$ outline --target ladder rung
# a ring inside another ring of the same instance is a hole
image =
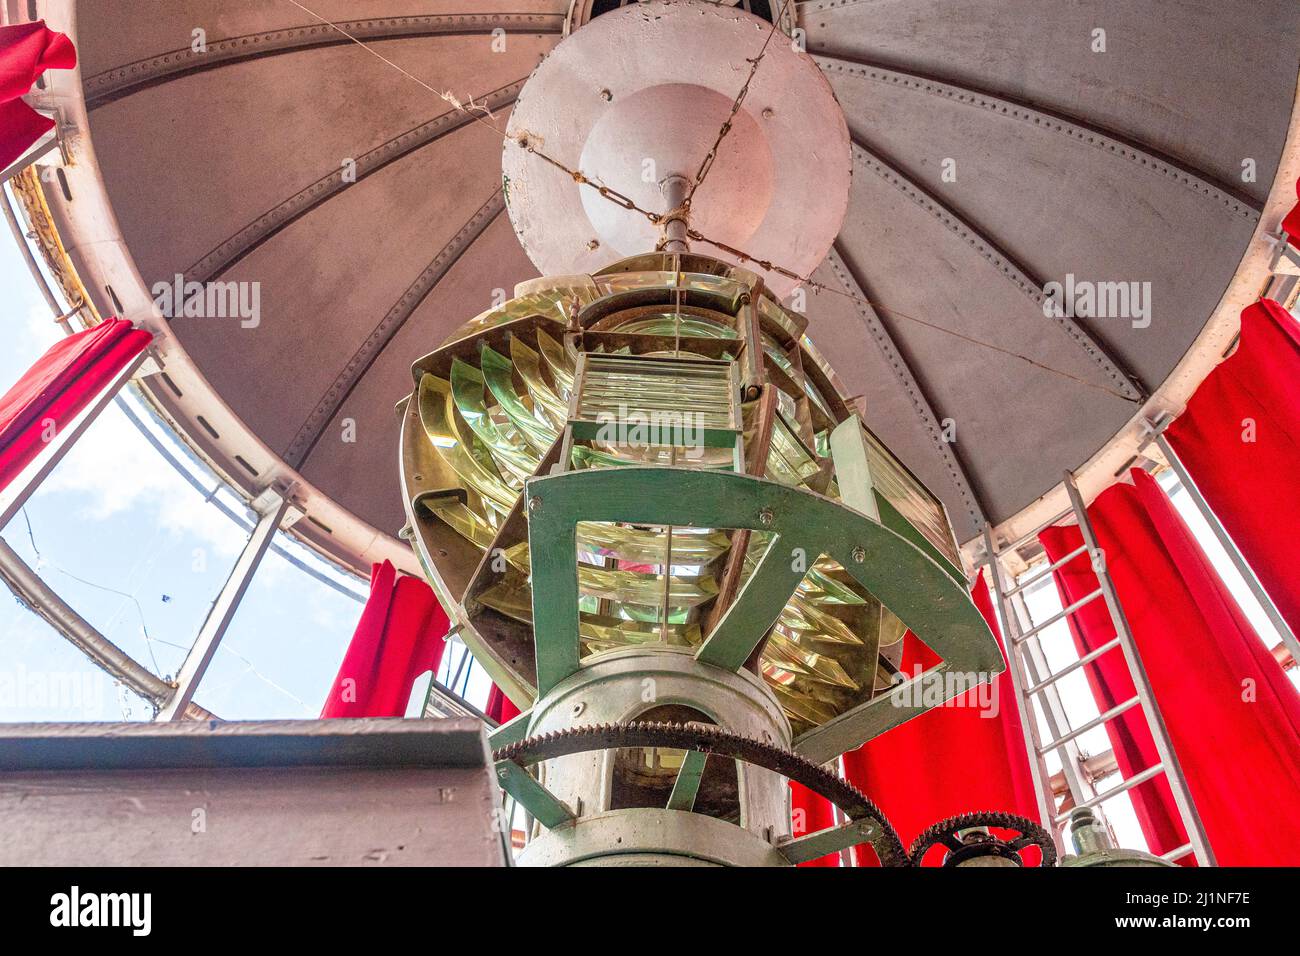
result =
[[[1053,572],[1080,555],[1087,552],[1088,548],[1086,543],[1049,565],[1029,580],[1019,584],[1005,592],[1005,596],[1009,597],[1024,590],[1045,579]]]
[[[1168,862],[1172,862],[1188,853],[1193,851],[1193,847],[1190,842],[1182,845],[1164,854],[1159,858]]]
[[[1056,819],[1058,823],[1068,820],[1073,809],[1094,807],[1116,796],[1134,788],[1152,779],[1165,771],[1164,762],[1159,762],[1150,767],[1097,795],[1072,807],[1070,811],[1058,815]]]
[[[1114,719],[1141,702],[1139,695],[1135,695],[1123,703],[1116,706],[1071,732],[1039,748],[1039,755],[1045,755],[1093,729]]]
[[[1097,590],[1066,607],[1060,612],[1042,623],[1031,628],[1014,639],[1018,644],[1039,633],[1072,614],[1104,594],[1103,590],[1100,586]]]
[[[1037,693],[1071,673],[1090,663],[1121,644],[1121,640],[1118,636],[1097,648],[1036,684],[1026,689],[1026,696]]]

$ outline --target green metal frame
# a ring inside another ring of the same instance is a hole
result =
[[[844,503],[896,531],[928,554],[956,580],[964,581],[962,573],[950,559],[897,510],[895,506],[876,489],[870,466],[865,427],[856,416],[845,420],[833,429],[830,436],[830,447],[840,494]]]
[[[509,721],[500,725],[488,735],[489,746],[493,750],[497,750],[518,742],[525,739],[531,717],[532,709],[520,713]]]
[[[549,829],[573,822],[576,818],[575,812],[557,798],[531,775],[527,770],[508,760],[496,762],[496,771],[499,785],[535,818]]]
[[[867,818],[847,822],[839,826],[831,827],[800,837],[778,842],[775,848],[792,864],[797,865],[875,839],[879,833],[879,827],[874,819]]]
[[[700,663],[737,670],[771,628],[805,573],[788,557],[801,548],[809,567],[819,555],[829,555],[943,659],[939,665],[897,689],[953,671],[987,681],[1005,668],[1004,659],[985,621],[951,571],[906,536],[828,498],[768,480],[735,473],[691,468],[626,467],[583,470],[533,478],[526,482],[538,693],[539,697],[580,668],[576,526],[579,520],[754,530],[774,535],[756,570],[696,655]],[[794,740],[794,751],[820,764],[929,709],[925,704],[903,704],[901,694],[881,694]]]
[[[688,751],[684,758],[673,787],[666,808],[670,810],[692,811],[707,761],[708,755],[700,751]]]

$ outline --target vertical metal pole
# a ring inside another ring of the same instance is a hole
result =
[[[1207,503],[1168,441],[1162,434],[1155,436],[1155,441],[1199,512],[1205,520],[1228,556],[1295,660],[1300,665],[1300,642],[1267,593],[1219,520]]]
[[[660,244],[661,251],[673,253],[681,253],[690,251],[686,235],[688,224],[684,218],[677,216],[666,220],[662,223],[663,235]],[[665,178],[660,185],[665,198],[668,213],[672,213],[682,206],[688,193],[690,182],[686,177],[679,175],[672,175]]]
[[[1039,752],[1040,745],[1033,715],[1033,705],[1025,691],[1027,686],[1015,640],[1018,629],[1010,622],[1003,599],[1005,591],[999,559],[993,545],[991,527],[986,523],[984,530],[985,547],[995,595],[995,609],[1006,647],[1009,674],[1019,707],[1021,727],[1027,746],[1030,769],[1042,825],[1054,836],[1059,848],[1063,840],[1054,820],[1055,804],[1050,788],[1050,780],[1043,756]]]
[[[148,356],[143,351],[129,363],[95,400],[88,410],[84,411],[70,429],[63,432],[56,439],[54,448],[46,453],[43,463],[30,477],[26,483],[15,491],[13,497],[0,513],[0,529],[6,527],[16,514],[22,509],[44,480],[57,466],[80,437],[114,399],[124,384],[130,380]]]
[[[176,689],[160,710],[156,721],[170,721],[180,719],[193,696],[244,594],[288,508],[288,499],[272,493],[230,575],[209,612],[178,674]]]
[[[11,196],[15,196],[11,184],[0,190],[0,213],[6,221],[17,246],[22,255],[37,288],[55,316],[63,314],[63,307],[55,297],[29,245],[25,232],[11,204]],[[60,323],[66,332],[66,323]]]
[[[1093,559],[1096,575],[1117,632],[1121,647],[1160,759],[1163,764],[1175,803],[1183,822],[1198,865],[1205,866],[1217,865],[1205,831],[1190,794],[1184,774],[1169,739],[1167,727],[1155,700],[1148,676],[1139,654],[1125,613],[1113,588],[1105,563],[1104,553],[1099,547],[1082,498],[1071,472],[1066,471],[1064,483],[1077,517],[1080,531]],[[1099,555],[1103,559],[1099,562],[1095,559]]]

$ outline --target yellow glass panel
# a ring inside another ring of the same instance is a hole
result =
[[[437,506],[433,509],[437,516],[463,537],[482,550],[486,550],[494,539],[497,530],[483,517],[476,514],[459,501]]]
[[[557,431],[562,428],[567,420],[567,403],[558,396],[544,379],[540,366],[541,356],[517,336],[512,336],[510,342],[511,359],[524,382],[536,408],[540,410],[547,420]]]
[[[505,485],[497,471],[490,455],[478,442],[472,431],[463,428],[456,412],[449,382],[427,373],[421,379],[419,386],[419,414],[426,433],[436,450],[466,485],[506,512],[511,509],[517,494]]]
[[[546,453],[559,435],[559,428],[548,419],[535,413],[531,396],[525,397],[518,392],[514,380],[514,367],[510,360],[484,343],[480,352],[481,373],[491,393],[501,409],[528,444],[539,456]]]
[[[473,431],[484,443],[506,481],[517,492],[522,489],[523,481],[535,472],[541,458],[520,439],[508,433],[492,418],[485,401],[485,381],[481,371],[455,357],[451,371],[451,388],[457,410]]]

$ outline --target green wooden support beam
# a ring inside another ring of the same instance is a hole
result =
[[[875,496],[882,524],[904,537],[927,554],[955,580],[964,584],[965,577],[939,549],[896,509],[896,507],[876,491]]]
[[[522,712],[507,722],[500,725],[488,734],[489,749],[497,750],[523,740],[526,736],[532,709]]]
[[[693,808],[707,760],[707,754],[699,751],[688,751],[678,774],[668,801],[666,809],[690,812]]]
[[[874,519],[879,520],[865,434],[857,416],[851,416],[833,429],[830,436],[830,448],[840,495],[845,504]]]
[[[797,549],[785,535],[778,534],[773,537],[750,577],[721,620],[697,651],[696,660],[730,670],[738,670],[775,623],[809,568],[821,554],[815,550],[811,552],[805,547]]]
[[[525,492],[528,517],[531,580],[535,649],[537,699],[544,697],[554,686],[577,670],[579,665],[578,625],[579,621],[576,527],[581,501],[554,494],[548,485],[543,494],[537,491],[538,479],[526,483]],[[596,474],[594,470],[565,473],[575,475]]]
[[[499,785],[545,827],[550,829],[572,822],[576,817],[573,811],[557,798],[524,769],[512,761],[497,761],[495,768]]]
[[[879,827],[875,820],[869,818],[848,822],[839,826],[827,828],[811,834],[778,842],[775,848],[793,865],[816,859],[831,853],[836,853],[846,848],[874,840],[879,834]]]

